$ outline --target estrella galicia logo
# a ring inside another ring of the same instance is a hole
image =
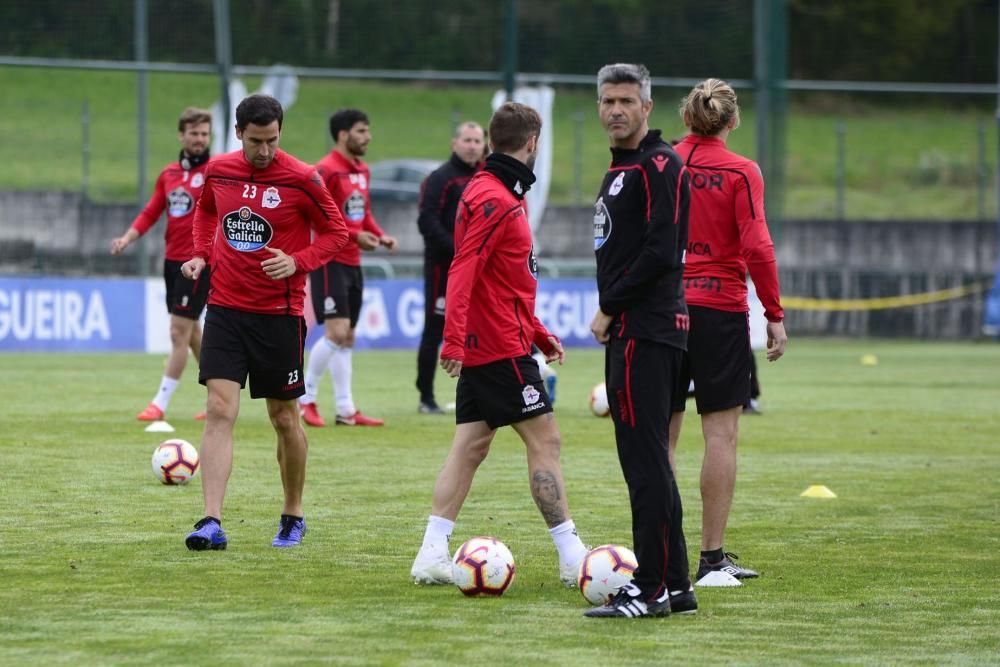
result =
[[[255,213],[248,206],[243,206],[239,210],[230,212],[224,216],[222,223],[223,233],[230,246],[239,252],[251,252],[259,250],[269,243],[273,236],[273,230],[269,222],[260,215]]]
[[[365,216],[365,196],[358,190],[354,190],[345,202],[344,211],[346,217],[352,221],[357,222],[362,221]]]
[[[168,212],[171,217],[182,217],[191,212],[194,208],[194,198],[182,187],[178,187],[167,194],[168,206]]]
[[[603,197],[599,197],[595,204],[595,212],[593,222],[594,246],[595,251],[599,250],[610,237],[612,230],[612,222],[609,211],[603,201]]]
[[[527,261],[527,265],[529,272],[534,279],[537,280],[538,268],[538,264],[536,256],[534,254],[533,245],[529,251],[529,255]]]

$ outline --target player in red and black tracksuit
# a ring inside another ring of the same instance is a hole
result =
[[[251,398],[266,398],[268,414],[277,436],[278,457],[284,494],[284,507],[274,547],[299,545],[305,530],[302,508],[307,442],[299,420],[296,398],[303,393],[304,300],[306,275],[329,260],[348,240],[347,228],[334,202],[315,169],[278,149],[283,110],[275,98],[254,94],[237,105],[237,134],[244,147],[211,161],[194,220],[194,256],[181,267],[186,276],[196,279],[210,257],[212,274],[199,380],[208,387],[208,414],[200,451],[205,515],[185,541],[190,550],[225,549],[227,541],[221,525],[223,499],[232,466],[233,429],[239,411],[240,391],[249,377]]]
[[[627,616],[664,615],[671,611],[670,596],[687,595],[696,609],[691,589],[682,519],[682,504],[668,458],[668,428],[671,404],[687,339],[688,319],[682,280],[688,221],[689,185],[681,160],[656,130],[648,130],[648,115],[653,103],[648,96],[648,72],[644,67],[631,65],[605,67],[599,75],[599,113],[611,140],[612,160],[595,203],[594,230],[599,308],[591,327],[598,341],[606,343],[606,384],[620,463],[628,487],[632,514],[633,545],[639,563],[632,580],[609,604],[586,613],[591,616]]]
[[[121,254],[130,244],[149,231],[166,211],[164,276],[167,310],[170,315],[171,350],[159,388],[152,401],[136,417],[142,421],[162,420],[186,366],[190,348],[196,359],[201,355],[201,329],[198,321],[204,308],[208,292],[209,276],[207,271],[195,282],[181,276],[180,265],[192,256],[192,224],[197,200],[203,187],[205,171],[209,160],[209,145],[211,134],[211,114],[206,110],[190,107],[183,112],[178,121],[179,138],[182,148],[178,160],[166,166],[160,173],[149,201],[124,234],[112,241],[111,251],[113,255]],[[201,413],[194,418],[204,418]]]
[[[460,124],[452,143],[453,152],[450,158],[427,177],[421,187],[419,206],[418,227],[424,239],[424,327],[418,351],[416,386],[420,394],[419,412],[429,414],[444,413],[435,400],[434,379],[439,350],[443,337],[445,314],[445,299],[448,273],[454,253],[454,226],[457,209],[463,191],[472,176],[480,169],[485,140],[482,127],[473,121]]]
[[[757,164],[726,149],[726,137],[740,122],[735,91],[723,80],[707,79],[692,90],[681,109],[690,133],[675,146],[691,176],[691,207],[687,259],[684,273],[685,293],[690,313],[691,332],[680,381],[694,380],[694,394],[705,440],[705,454],[701,472],[702,512],[701,556],[697,575],[698,579],[713,571],[722,571],[740,579],[755,578],[758,573],[736,564],[724,550],[723,539],[734,492],[739,417],[751,397],[752,352],[750,346],[746,275],[751,274],[767,320],[768,361],[781,358],[787,339],[784,329],[775,252],[767,227],[764,206],[764,183]],[[674,401],[670,443],[672,460],[681,428],[685,406],[683,396]]]
[[[363,297],[363,278],[361,264],[361,249],[373,250],[382,245],[394,253],[397,240],[383,231],[376,222],[371,211],[369,192],[370,172],[362,158],[371,139],[367,114],[355,109],[343,109],[330,117],[330,132],[335,144],[333,149],[317,164],[317,168],[347,224],[350,240],[327,264],[312,273],[310,277],[310,291],[316,320],[323,325],[324,335],[311,347],[306,377],[306,391],[299,401],[304,421],[311,426],[325,426],[325,420],[320,416],[316,401],[320,380],[328,369],[332,377],[335,391],[337,425],[368,426],[382,426],[383,420],[365,416],[355,407],[352,390],[352,352],[355,340],[355,330],[361,313]]]
[[[525,444],[532,495],[548,526],[559,553],[561,579],[570,586],[576,582],[576,570],[586,552],[570,518],[559,460],[559,435],[537,363],[531,356],[532,343],[538,345],[549,361],[565,358],[560,341],[546,329],[534,314],[537,285],[537,269],[523,196],[536,178],[529,167],[536,152],[541,119],[531,107],[507,102],[493,116],[489,132],[494,151],[487,159],[483,171],[472,177],[463,194],[455,224],[455,257],[450,267],[441,365],[450,375],[459,377],[456,393],[456,430],[452,447],[435,485],[432,508],[422,546],[410,572],[418,583],[447,583],[451,581],[448,539],[479,464],[485,459],[498,428],[511,424]]]

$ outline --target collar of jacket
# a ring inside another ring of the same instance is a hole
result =
[[[517,199],[522,199],[536,179],[534,173],[523,163],[515,158],[502,153],[494,153],[487,157],[484,169],[498,178]]]
[[[189,170],[197,167],[208,161],[210,156],[208,150],[198,156],[189,156],[181,149],[178,160],[181,167],[185,170]]]
[[[631,149],[612,147],[611,150],[613,161],[617,161],[625,156],[632,155],[638,152],[643,152],[656,145],[665,144],[663,140],[661,131],[657,129],[650,129],[640,142],[638,148]]]
[[[449,160],[451,165],[458,171],[463,172],[473,173],[479,169],[479,164],[471,166],[462,160],[457,154],[453,152]]]

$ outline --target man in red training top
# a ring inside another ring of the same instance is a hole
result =
[[[303,392],[303,349],[306,327],[302,317],[306,274],[323,264],[348,241],[346,225],[315,169],[278,149],[283,113],[281,105],[271,96],[255,94],[244,99],[236,108],[236,131],[243,148],[214,159],[206,172],[205,186],[194,217],[194,256],[181,267],[186,278],[198,280],[210,256],[213,275],[203,341],[199,381],[208,387],[207,418],[200,451],[205,514],[185,540],[189,550],[226,549],[227,539],[221,525],[223,500],[232,465],[234,424],[239,410],[240,392],[249,375],[251,398],[264,398],[277,438],[277,452],[285,501],[273,547],[289,547],[300,544],[306,528],[301,505],[308,443],[298,418],[297,399]]]
[[[186,365],[190,348],[196,360],[200,357],[202,335],[199,320],[208,295],[209,274],[206,269],[195,282],[181,276],[181,264],[193,255],[192,225],[196,203],[203,187],[211,137],[211,115],[207,110],[189,107],[179,116],[178,127],[181,152],[177,161],[167,165],[160,173],[150,200],[123,235],[111,241],[111,255],[119,255],[131,244],[155,225],[163,212],[167,212],[167,226],[165,234],[165,254],[163,274],[166,287],[166,303],[170,319],[171,352],[158,391],[148,406],[136,416],[141,421],[154,421],[163,419]],[[194,417],[202,420],[205,413],[200,413]]]
[[[315,404],[319,383],[325,371],[329,369],[334,385],[337,425],[366,426],[382,426],[383,420],[365,416],[355,407],[352,390],[352,351],[355,340],[355,331],[362,307],[363,283],[360,250],[373,250],[382,245],[394,253],[397,239],[384,233],[372,216],[369,197],[369,169],[361,159],[371,139],[368,117],[361,110],[343,109],[330,117],[330,133],[336,145],[316,166],[347,224],[351,241],[335,255],[333,260],[310,274],[310,292],[316,320],[324,325],[324,335],[311,347],[305,381],[305,393],[299,400],[302,419],[310,426],[321,427],[326,425]]]
[[[492,153],[464,190],[455,222],[455,255],[449,271],[441,365],[451,377],[459,377],[456,393],[456,429],[451,449],[435,484],[431,511],[422,545],[410,571],[416,583],[439,584],[452,582],[449,538],[478,466],[485,458],[498,428],[511,424],[526,446],[530,491],[557,548],[562,583],[575,586],[578,567],[586,552],[569,513],[559,460],[560,436],[537,362],[531,356],[532,342],[545,353],[547,361],[564,361],[563,346],[534,315],[537,286],[537,269],[523,197],[535,179],[533,168],[542,121],[536,110],[508,101],[495,112],[488,127]]]

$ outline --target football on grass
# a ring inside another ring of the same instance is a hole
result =
[[[467,596],[498,596],[503,594],[510,585],[514,577],[515,569],[514,559],[509,549],[500,541],[492,537],[473,537],[460,546],[452,559],[452,572],[455,585]]]
[[[581,563],[578,578],[578,587],[585,598],[593,605],[602,605],[607,603],[619,588],[629,583],[637,566],[636,555],[629,548],[619,545],[609,544],[594,548],[585,557]]]
[[[590,396],[589,402],[590,408],[594,415],[601,417],[609,417],[610,411],[606,387],[606,383],[602,382],[593,387]]]
[[[152,456],[152,469],[154,474],[161,483],[168,485],[175,485],[186,484],[197,472],[200,464],[198,452],[192,444],[182,439],[169,439],[158,445]]]

